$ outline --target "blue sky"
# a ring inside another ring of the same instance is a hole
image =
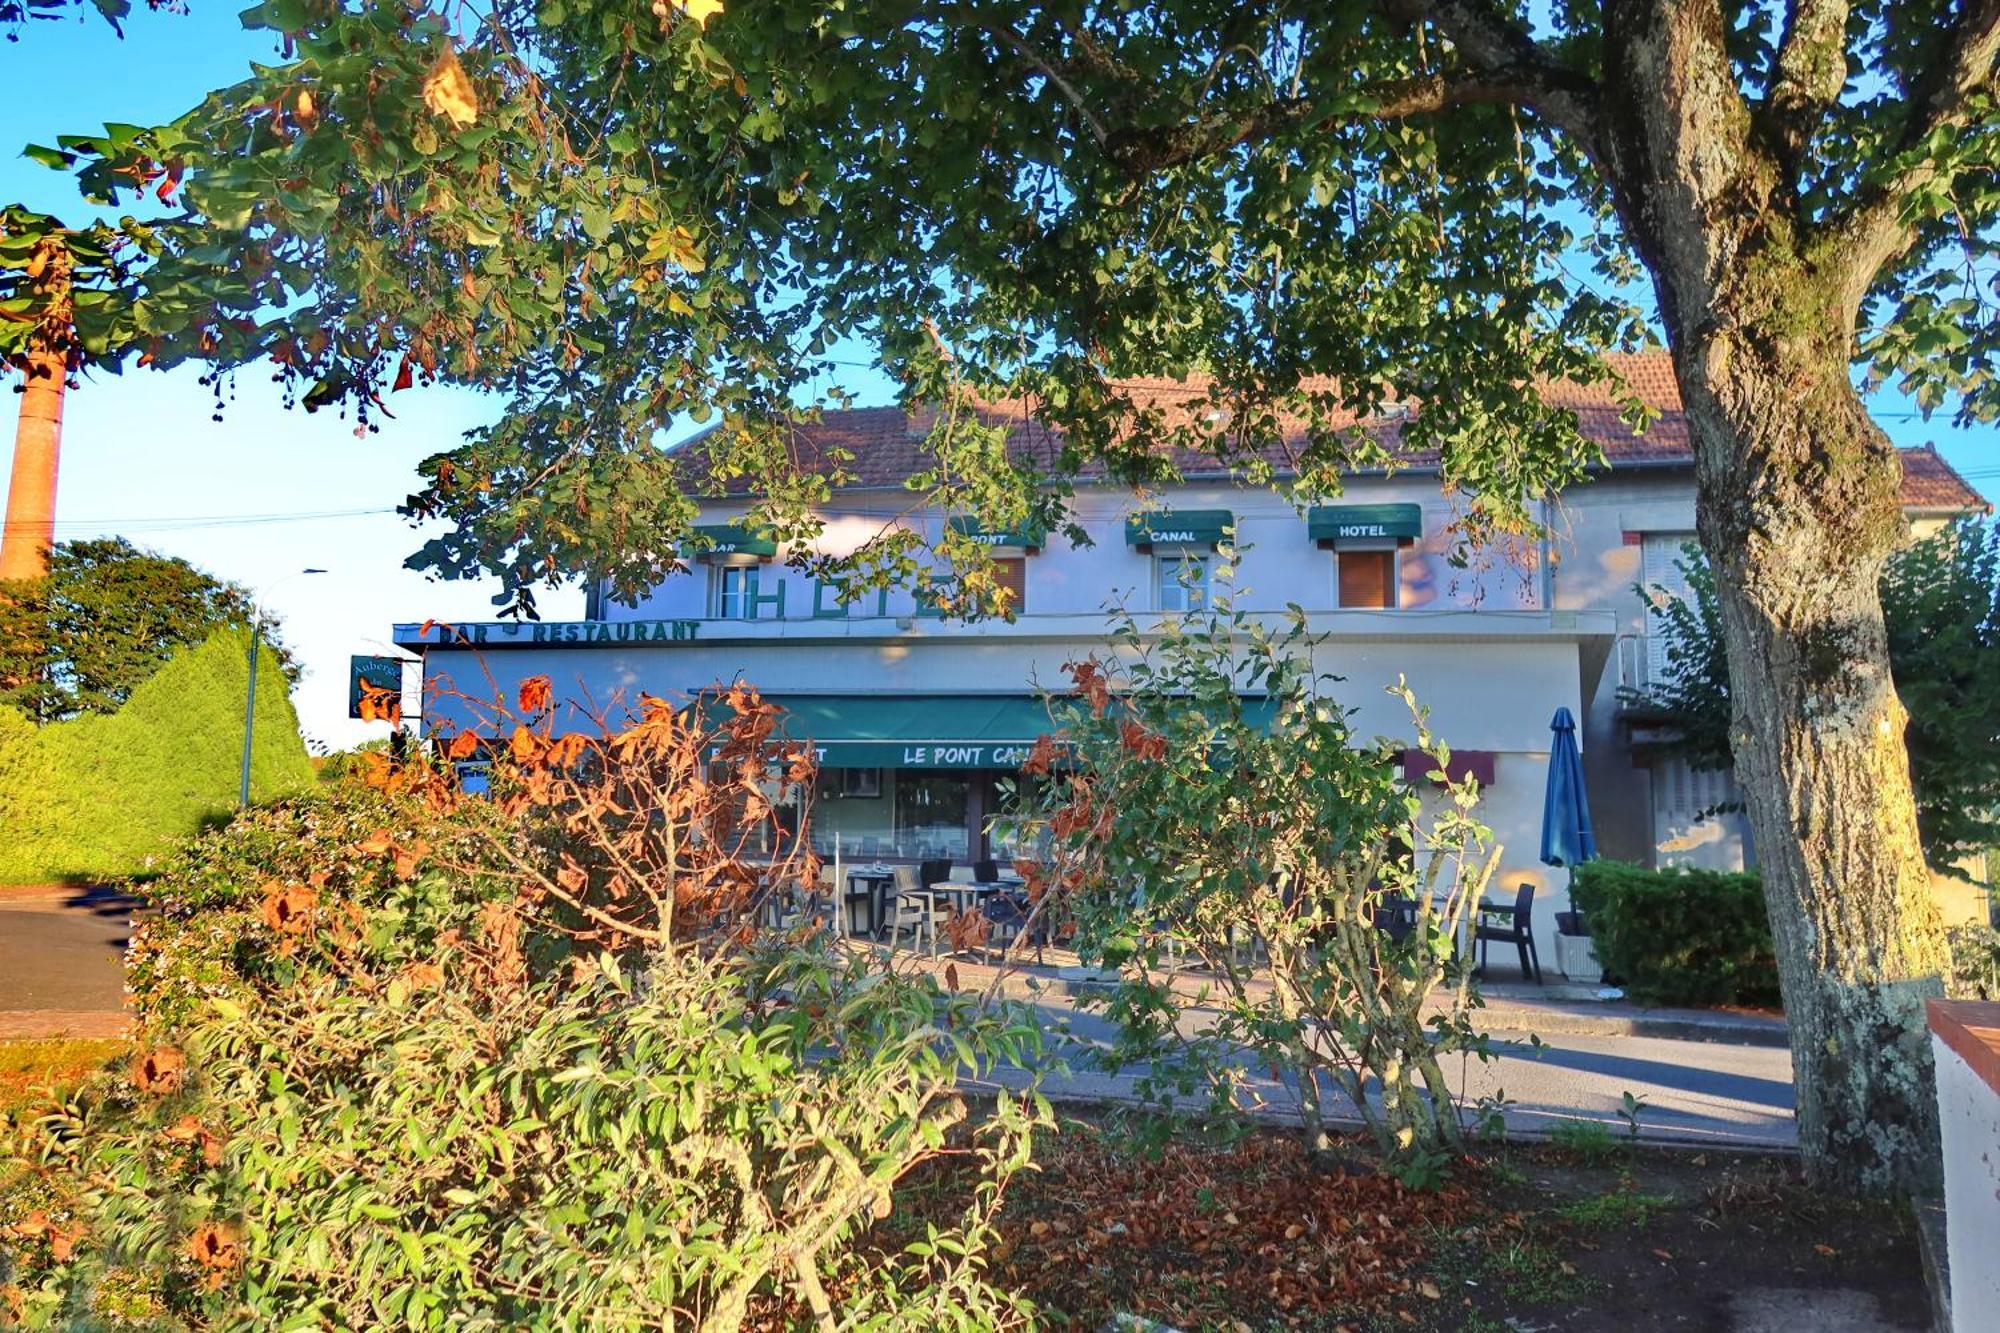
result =
[[[492,416],[497,404],[466,391],[435,388],[397,394],[379,434],[356,438],[351,421],[282,407],[276,385],[255,370],[238,376],[215,423],[215,396],[190,370],[91,377],[67,402],[58,516],[59,538],[119,535],[260,591],[285,578],[267,600],[308,671],[294,695],[309,737],[337,748],[382,734],[382,726],[345,720],[346,662],[351,653],[381,652],[391,623],[490,618],[493,584],[435,582],[400,566],[423,537],[392,511],[414,485],[416,462]],[[15,155],[20,145],[93,130],[106,120],[150,123],[172,118],[206,92],[244,76],[250,61],[274,58],[268,34],[242,31],[233,6],[195,2],[195,12],[180,17],[135,9],[122,42],[95,16],[34,24],[19,43],[0,44],[0,197],[71,218],[82,212],[68,178]],[[2000,491],[2000,430],[1959,430],[1940,418],[1925,423],[1904,403],[1886,396],[1875,404],[1884,427],[1900,444],[1934,443],[1980,486]],[[876,372],[855,370],[846,385],[868,403],[888,400],[888,381]],[[542,613],[552,619],[581,614],[580,592],[545,596]],[[326,575],[286,578],[306,566],[325,567]],[[12,418],[8,412],[0,446],[11,448]]]

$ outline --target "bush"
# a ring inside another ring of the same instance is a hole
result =
[[[1453,946],[1499,855],[1475,817],[1476,783],[1406,780],[1394,758],[1411,740],[1443,768],[1449,757],[1406,689],[1392,690],[1410,710],[1410,737],[1361,742],[1313,662],[1302,613],[1273,635],[1218,598],[1212,611],[1165,623],[1152,640],[1124,613],[1115,618],[1118,653],[1109,667],[1093,660],[1068,665],[1075,689],[1053,709],[1062,730],[1038,744],[1031,765],[1046,774],[1033,835],[1049,847],[1048,865],[1029,868],[1040,911],[1066,914],[1079,955],[1121,971],[1120,983],[1099,1001],[1119,1026],[1106,1063],[1148,1066],[1138,1088],[1162,1101],[1205,1090],[1212,1117],[1232,1117],[1254,1098],[1242,1085],[1251,1070],[1286,1074],[1307,1145],[1318,1153],[1328,1147],[1321,1088],[1336,1090],[1405,1173],[1462,1141],[1459,1112],[1442,1064],[1455,1054],[1486,1051],[1469,1018],[1476,1001],[1469,968]],[[1176,958],[1198,959],[1213,978],[1209,992],[1193,999],[1167,983]]]
[[[1985,1001],[2000,1001],[2000,930],[1989,924],[1968,924],[1953,928],[1950,932],[1953,965],[1948,992],[1952,997]]]
[[[177,656],[139,687],[118,711],[33,727],[17,711],[0,709],[0,792],[0,821],[9,835],[0,842],[0,883],[100,880],[145,874],[173,845],[230,814],[237,800],[247,671],[244,632],[223,632]],[[252,796],[261,800],[303,789],[314,780],[280,665],[267,649],[260,662],[255,743],[252,758]]]
[[[981,1256],[1007,1175],[1026,1164],[1043,1103],[1002,1096],[976,1118],[955,1090],[958,1072],[1029,1059],[1036,1030],[1012,1009],[945,995],[930,981],[873,973],[817,935],[757,932],[764,904],[734,848],[779,817],[767,793],[810,774],[767,744],[771,712],[750,696],[721,736],[662,704],[618,734],[572,743],[520,722],[496,757],[493,801],[458,797],[444,768],[376,766],[374,789],[338,788],[254,811],[175,856],[153,888],[159,908],[135,941],[132,979],[142,1024],[131,1063],[43,1117],[0,1209],[0,1295],[28,1327],[681,1327],[711,1332],[812,1323],[913,1330],[1010,1328],[1027,1317],[1021,1304],[984,1282]],[[880,1228],[908,1171],[947,1152],[975,1164],[951,1226]]]
[[[1691,1005],[1776,1004],[1779,996],[1775,956],[1759,877],[1749,873],[1731,873],[1685,867],[1655,870],[1617,861],[1597,860],[1577,866],[1571,897],[1582,910],[1606,973],[1618,977],[1632,997],[1645,1003]]]

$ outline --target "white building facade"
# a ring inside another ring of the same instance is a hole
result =
[[[455,688],[477,697],[539,674],[582,712],[616,715],[646,693],[673,697],[740,678],[791,710],[790,732],[818,745],[823,770],[812,816],[816,840],[853,858],[979,860],[1009,857],[1005,819],[1021,797],[1019,762],[1048,721],[1038,690],[1063,688],[1065,663],[1107,651],[1107,607],[1124,605],[1145,629],[1186,611],[1225,579],[1220,551],[1233,542],[1226,580],[1238,610],[1278,617],[1295,603],[1323,641],[1315,666],[1338,677],[1358,735],[1407,738],[1410,720],[1386,688],[1405,679],[1462,767],[1483,781],[1482,815],[1504,847],[1495,893],[1532,882],[1541,957],[1553,960],[1554,912],[1566,905],[1568,874],[1538,861],[1551,717],[1562,707],[1583,721],[1580,735],[1600,854],[1638,861],[1740,867],[1750,856],[1739,816],[1701,815],[1729,796],[1726,778],[1655,758],[1619,696],[1659,668],[1654,619],[1638,585],[1674,582],[1673,559],[1693,534],[1694,488],[1685,427],[1663,360],[1635,358],[1627,375],[1663,414],[1644,436],[1632,436],[1609,403],[1575,403],[1584,426],[1605,446],[1610,465],[1543,507],[1547,537],[1465,551],[1453,502],[1424,468],[1351,478],[1344,494],[1303,512],[1274,491],[1196,477],[1144,498],[1111,486],[1079,486],[1070,511],[1092,544],[1031,533],[985,534],[1017,601],[1014,619],[961,622],[929,615],[908,592],[870,593],[851,606],[785,559],[790,553],[736,526],[749,498],[716,498],[701,515],[716,543],[632,608],[606,604],[587,622],[396,627],[398,643],[423,655],[429,726],[456,722],[446,696]],[[912,495],[900,485],[925,424],[888,408],[829,415],[826,429],[867,484],[835,494],[820,548],[841,552],[894,522],[936,541],[955,515],[908,510]],[[1932,525],[1985,503],[1931,451],[1905,453],[1905,495],[1914,523]]]

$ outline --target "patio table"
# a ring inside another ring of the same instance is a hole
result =
[[[886,866],[848,868],[846,874],[847,884],[845,899],[850,934],[878,934],[885,917],[883,901],[894,880],[893,870]],[[857,907],[865,908],[866,926],[856,926]]]
[[[970,910],[986,897],[997,893],[1020,889],[1026,882],[1017,877],[1003,878],[992,881],[939,881],[926,886],[928,892],[947,899],[956,911]]]

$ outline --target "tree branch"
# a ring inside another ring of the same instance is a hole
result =
[[[1540,115],[1570,135],[1593,159],[1602,163],[1602,130],[1597,85],[1589,77],[1555,60],[1527,29],[1489,0],[1379,0],[1387,14],[1414,22],[1428,18],[1483,78],[1507,77],[1517,82],[1521,96],[1511,100]]]
[[[1791,0],[1773,80],[1758,119],[1777,150],[1787,161],[1796,163],[1818,119],[1838,100],[1848,77],[1846,27],[1850,11],[1850,0]]]
[[[1340,98],[1337,106],[1306,98],[1285,98],[1237,111],[1213,114],[1177,124],[1144,129],[1122,128],[1111,131],[1104,143],[1107,153],[1135,173],[1161,170],[1222,153],[1241,144],[1265,140],[1295,130],[1317,132],[1343,122],[1364,119],[1401,119],[1470,104],[1513,104],[1525,101],[1520,83],[1505,78],[1449,80],[1437,75],[1390,81],[1372,85]]]
[[[1393,21],[1433,21],[1473,67],[1457,77],[1433,75],[1382,82],[1321,99],[1288,97],[1157,126],[1109,126],[1065,71],[1081,69],[1107,80],[1128,95],[1113,100],[1144,102],[1138,76],[1112,59],[1081,27],[1069,35],[1072,61],[1052,61],[1012,26],[981,23],[982,29],[1011,48],[1061,92],[1110,156],[1128,169],[1140,173],[1170,168],[1300,129],[1316,131],[1353,120],[1406,118],[1472,104],[1518,105],[1534,111],[1579,139],[1593,156],[1597,147],[1596,88],[1589,78],[1556,62],[1526,31],[1486,0],[1378,0],[1379,12]]]
[[[1006,24],[982,24],[985,31],[1010,46],[1056,87],[1088,127],[1095,141],[1101,146],[1107,142],[1107,129],[1103,122],[1091,109],[1079,90],[1015,28]]]
[[[1925,67],[1924,76],[1908,100],[1909,113],[1890,151],[1884,154],[1888,169],[1860,191],[1854,207],[1823,225],[1821,243],[1814,247],[1857,307],[1882,267],[1909,246],[1916,228],[1903,217],[1910,196],[1934,181],[1941,170],[1930,149],[1935,136],[1966,126],[1976,95],[1992,92],[2000,62],[2000,0],[1965,0],[1939,58]]]

